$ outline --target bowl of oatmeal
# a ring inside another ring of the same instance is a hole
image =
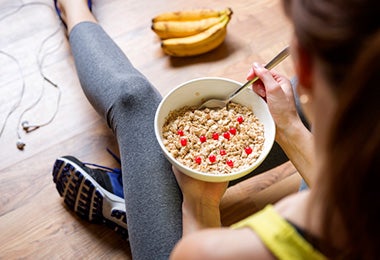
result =
[[[206,77],[188,81],[174,88],[164,97],[156,111],[154,124],[156,137],[160,146],[168,160],[183,173],[200,180],[212,182],[223,182],[237,179],[250,173],[262,163],[271,149],[275,139],[275,125],[265,101],[250,88],[243,90],[239,95],[235,97],[227,107],[219,109],[211,108],[199,109],[199,105],[209,98],[224,98],[243,83],[229,79],[217,77]]]

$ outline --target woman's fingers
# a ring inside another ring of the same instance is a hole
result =
[[[274,78],[271,72],[262,66],[257,63],[254,63],[253,68],[256,76],[257,75],[258,76],[265,86],[266,93],[267,92],[271,92],[279,88],[279,84]]]
[[[254,69],[251,67],[247,74],[246,79],[249,80],[253,79],[256,75],[255,76]]]
[[[266,97],[266,93],[264,84],[260,81],[262,80],[258,80],[252,84],[252,89],[260,96],[265,99]],[[253,67],[251,67],[248,73],[246,78],[247,80],[251,80],[255,78],[257,76]]]
[[[266,92],[264,84],[260,81],[255,82],[252,86],[253,90],[260,96],[265,99],[266,99]]]
[[[257,76],[259,79],[252,85],[252,89],[260,96],[264,98],[267,102],[268,97],[274,102],[281,100],[291,100],[294,94],[289,81],[286,77],[273,70],[270,71],[260,64],[255,62],[250,70],[247,75],[247,80],[250,80]]]
[[[274,78],[279,84],[281,86],[282,90],[285,94],[289,101],[294,101],[294,94],[293,89],[289,80],[289,79],[282,75],[277,72],[278,71],[271,70],[271,72]]]

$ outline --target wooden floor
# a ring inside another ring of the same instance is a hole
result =
[[[52,182],[51,170],[56,157],[68,154],[73,155],[84,161],[113,166],[118,166],[106,151],[107,146],[117,152],[117,146],[109,129],[88,103],[81,90],[64,31],[60,26],[53,8],[53,1],[46,0],[40,2],[8,0],[0,0],[0,50],[14,56],[20,64],[25,80],[25,90],[19,106],[15,106],[21,96],[22,82],[16,62],[8,56],[0,54],[0,128],[4,125],[8,112],[15,108],[6,123],[0,142],[0,259],[83,259],[104,259],[131,258],[129,244],[105,227],[87,223],[65,208]],[[288,44],[291,34],[289,25],[282,13],[279,0],[248,1],[244,0],[227,1],[223,0],[153,0],[128,1],[124,0],[94,0],[93,11],[100,23],[133,62],[153,83],[163,95],[180,83],[197,77],[212,76],[226,77],[243,82],[252,62],[257,61],[263,63]],[[230,6],[234,12],[224,44],[211,53],[198,57],[182,59],[166,57],[161,51],[159,41],[150,29],[151,18],[161,12],[197,8],[224,8]],[[231,188],[228,192],[222,207],[224,223],[229,224],[234,219],[247,215],[250,211],[243,211],[242,207],[249,207],[254,211],[263,206],[262,201],[279,197],[281,183],[293,190],[293,180],[299,180],[292,165],[288,163],[282,167]],[[37,60],[44,56],[43,73],[59,86],[62,94],[57,115],[53,122],[27,135],[18,124],[26,119],[31,124],[40,124],[48,121],[54,113],[59,91],[42,81]],[[290,77],[294,73],[289,58],[276,69]],[[23,152],[16,148],[18,133],[26,144]],[[44,43],[44,39],[57,29],[61,31]],[[18,9],[22,3],[33,3]],[[41,94],[41,101],[33,106]],[[236,200],[243,200],[240,205]]]

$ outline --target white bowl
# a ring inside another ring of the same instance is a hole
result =
[[[182,172],[194,178],[210,182],[223,182],[237,179],[251,172],[261,164],[270,151],[274,142],[275,134],[275,125],[265,101],[254,92],[251,88],[247,88],[234,98],[233,102],[239,103],[252,109],[253,112],[264,125],[264,135],[265,139],[263,149],[258,159],[253,164],[242,170],[236,172],[225,174],[205,173],[190,168],[177,161],[166,148],[163,143],[162,132],[163,126],[169,113],[174,110],[187,106],[194,106],[199,105],[204,101],[210,98],[223,98],[227,96],[238,87],[242,85],[240,82],[224,78],[214,77],[206,77],[192,80],[179,85],[166,95],[160,103],[155,115],[155,120],[154,124],[156,137],[167,159]]]

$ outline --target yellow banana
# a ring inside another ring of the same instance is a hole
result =
[[[231,8],[227,8],[223,10],[206,9],[202,9],[186,10],[171,12],[166,12],[158,15],[152,19],[153,24],[154,23],[160,21],[190,21],[203,19],[213,17],[218,17],[225,14],[228,14],[232,13]]]
[[[216,24],[222,20],[227,16],[225,15],[218,17],[212,17],[199,20],[189,21],[161,21],[153,23],[151,29],[162,39],[175,38],[191,36],[206,30],[207,29]]]
[[[222,21],[218,23],[204,31],[192,36],[185,37],[179,38],[175,38],[167,39],[162,41],[161,46],[164,52],[169,55],[178,57],[193,56],[205,53],[210,51],[214,49],[220,45],[224,40],[227,32],[226,27],[230,20],[230,16],[226,16]]]

